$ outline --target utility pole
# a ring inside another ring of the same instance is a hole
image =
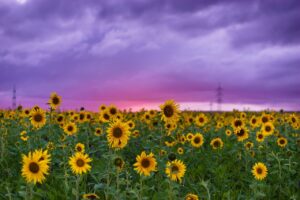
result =
[[[222,89],[220,82],[216,91],[217,95],[217,97],[218,111],[222,111],[222,107],[223,97],[223,87]]]
[[[13,92],[12,101],[12,109],[15,110],[16,108],[16,88],[14,84],[13,88]]]

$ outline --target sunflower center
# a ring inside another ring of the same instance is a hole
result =
[[[254,125],[256,123],[256,119],[253,119],[252,122]]]
[[[257,168],[256,172],[259,174],[262,174],[263,170],[261,168]]]
[[[166,117],[172,117],[174,113],[174,111],[172,107],[173,106],[168,105],[164,107],[166,108],[163,109],[163,111]]]
[[[103,116],[105,120],[109,120],[109,115],[105,113]]]
[[[40,169],[38,164],[35,162],[31,162],[29,165],[29,169],[32,173],[36,173],[39,172],[39,168]]]
[[[268,133],[269,132],[271,131],[271,127],[270,126],[266,126],[265,129]]]
[[[122,137],[123,133],[121,128],[117,127],[113,129],[113,135],[115,138],[119,138]]]
[[[179,170],[178,166],[174,165],[173,165],[171,169],[172,173],[177,173]]]
[[[77,148],[77,151],[81,152],[82,150],[82,149],[79,145]]]
[[[43,118],[41,114],[37,114],[35,115],[34,116],[34,121],[39,122],[41,122]]]
[[[52,102],[54,105],[58,105],[60,102],[60,101],[58,97],[54,97],[52,98]]]
[[[242,122],[240,120],[236,120],[238,121],[235,121],[235,126],[237,127],[242,125]]]
[[[68,126],[68,129],[66,129],[70,132],[73,131],[73,126]]]
[[[282,138],[279,142],[281,143],[279,144],[285,144],[285,142]]]
[[[205,122],[204,121],[204,120],[201,116],[199,119],[200,124],[201,123]]]
[[[150,166],[150,162],[149,159],[146,158],[142,160],[141,164],[143,167],[144,168],[148,168]]]
[[[239,136],[243,136],[245,132],[242,128],[237,134]]]
[[[196,144],[200,143],[200,138],[199,137],[195,137],[194,139],[194,143],[196,143]]]
[[[57,120],[59,122],[61,122],[63,119],[62,115],[61,117],[60,115]]]
[[[115,108],[111,108],[110,111],[111,114],[113,115],[117,113],[116,109]]]
[[[260,133],[258,136],[259,139],[262,139],[263,137],[262,133],[261,135]]]
[[[80,114],[79,116],[80,120],[83,120],[84,118],[84,114]]]
[[[219,147],[220,146],[220,142],[219,141],[215,141],[213,145],[215,146],[213,147]]]
[[[76,162],[77,166],[79,167],[83,167],[85,163],[84,160],[80,159],[79,158]]]
[[[269,120],[268,119],[267,117],[263,117],[262,120],[263,123],[265,123]]]

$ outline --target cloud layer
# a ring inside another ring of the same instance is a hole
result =
[[[82,104],[95,109],[99,103],[115,103],[124,107],[149,104],[173,98],[181,102],[209,102],[217,100],[215,90],[220,82],[224,90],[224,102],[228,104],[246,104],[276,106],[291,109],[300,109],[300,24],[300,2],[296,0],[237,1],[159,0],[133,0],[121,2],[116,0],[103,1],[63,0],[0,0],[0,107],[10,107],[12,86],[16,84],[18,93],[18,103],[29,105],[45,102],[52,91],[56,91],[63,96],[65,108],[77,107]]]

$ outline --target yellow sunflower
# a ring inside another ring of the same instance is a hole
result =
[[[181,182],[186,170],[186,168],[185,164],[181,161],[176,159],[176,160],[167,163],[167,168],[166,166],[165,172],[170,179],[174,181],[178,181]]]
[[[169,100],[164,103],[164,104],[160,106],[161,110],[162,120],[166,122],[177,122],[179,118],[179,105],[177,104],[172,100]]]
[[[202,127],[206,124],[208,120],[207,116],[203,113],[201,113],[197,116],[196,117],[195,121],[196,125],[199,125],[197,126]]]
[[[282,147],[282,148],[286,146],[288,142],[286,138],[282,137],[279,137],[277,140],[277,142],[278,146]]]
[[[180,147],[177,149],[177,153],[180,154],[180,155],[184,153],[184,149]]]
[[[107,138],[109,145],[113,148],[123,148],[126,146],[129,139],[130,132],[129,129],[128,125],[125,123],[120,122],[122,121],[113,121],[115,122],[111,122],[107,130]]]
[[[21,140],[26,141],[27,141],[29,137],[27,136],[27,132],[26,131],[22,131],[20,134],[20,136]]]
[[[103,122],[109,122],[111,120],[111,116],[107,110],[106,110],[102,112],[101,112],[99,116],[99,120]]]
[[[225,133],[228,137],[231,136],[232,132],[231,130],[227,129],[225,132]]]
[[[71,122],[72,123],[68,123],[63,127],[65,128],[63,128],[65,133],[70,136],[75,134],[77,132],[77,128],[76,124]]]
[[[245,143],[244,147],[248,150],[252,148],[253,148],[254,144],[252,142],[249,142]]]
[[[93,160],[87,156],[89,155],[79,152],[75,153],[72,157],[69,158],[69,164],[71,167],[73,173],[76,174],[81,174],[86,173],[91,170],[91,167],[89,163]]]
[[[256,141],[259,142],[263,142],[265,137],[264,134],[262,134],[259,130],[256,134]]]
[[[195,194],[190,193],[185,196],[185,200],[198,200],[199,199],[197,195]]]
[[[83,199],[92,200],[99,199],[99,196],[97,194],[93,193],[89,193],[87,194],[83,194]]]
[[[56,109],[60,106],[62,101],[60,96],[56,95],[58,94],[54,92],[53,93],[52,92],[49,100],[48,103],[49,104],[51,108],[55,110]]]
[[[261,128],[261,132],[265,135],[263,136],[268,136],[273,134],[275,129],[275,128],[272,122],[266,122],[266,124],[265,122]]]
[[[221,138],[217,137],[218,138],[213,138],[215,139],[211,140],[210,144],[213,149],[222,149],[223,147],[223,142]]]
[[[38,183],[42,183],[46,178],[45,176],[50,173],[48,172],[49,168],[48,163],[47,161],[50,159],[46,160],[40,160],[41,158],[41,154],[37,152],[28,152],[30,153],[26,156],[27,155],[22,155],[22,160],[23,164],[22,169],[22,175],[26,180],[28,182],[34,183],[34,184]]]
[[[31,123],[35,128],[39,128],[43,127],[46,123],[46,115],[45,111],[40,108],[33,108],[30,113],[30,119]]]
[[[268,172],[267,168],[264,163],[258,162],[259,163],[255,163],[255,164],[252,168],[252,173],[255,178],[255,179],[260,180],[262,180],[266,178]]]
[[[136,157],[136,163],[134,165],[135,168],[133,169],[135,170],[141,175],[150,176],[150,174],[152,171],[156,171],[156,169],[157,163],[153,153],[148,154],[148,155],[143,151],[141,154]]]
[[[94,135],[95,134],[97,136],[101,136],[102,134],[103,133],[101,128],[96,128],[95,131]]]
[[[234,130],[236,131],[234,132],[237,137],[238,141],[243,141],[249,138],[249,136],[248,129],[245,127],[240,127]]]
[[[85,145],[81,143],[77,143],[75,147],[75,151],[78,152],[84,153],[85,149]]]
[[[204,138],[202,134],[198,133],[196,133],[193,137],[190,142],[191,142],[192,146],[198,148],[202,146],[204,142]]]

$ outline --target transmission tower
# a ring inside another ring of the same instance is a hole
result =
[[[216,91],[217,93],[217,97],[218,111],[221,111],[222,109],[223,95],[223,87],[222,89],[220,82],[219,85]]]
[[[12,101],[12,109],[15,110],[16,108],[16,88],[14,84],[13,88],[13,92]]]

